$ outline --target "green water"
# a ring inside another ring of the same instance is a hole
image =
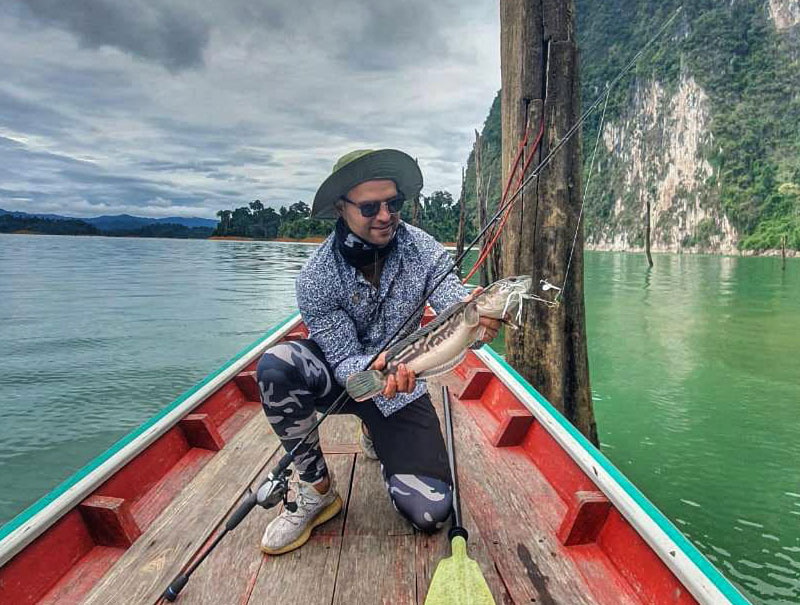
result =
[[[800,593],[800,261],[790,260],[784,273],[778,259],[658,255],[650,272],[640,255],[586,253],[586,288],[591,380],[603,452],[756,603],[797,603]],[[314,247],[289,244],[0,235],[0,468],[0,523],[11,517],[288,314],[294,307],[293,277]]]
[[[591,381],[603,451],[716,565],[754,599],[772,603],[800,602],[800,262],[788,262],[785,274],[778,259],[695,256],[655,256],[653,269],[648,271],[643,255],[598,253],[586,255],[586,292]]]

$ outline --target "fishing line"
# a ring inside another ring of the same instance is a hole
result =
[[[501,199],[500,206],[504,203],[510,187],[516,178],[518,185],[522,180],[538,148],[544,133],[544,115],[542,115],[539,132],[534,142],[531,150],[526,156],[521,173],[517,179],[517,169],[519,162],[515,161],[505,187],[504,193]],[[475,264],[467,275],[461,282],[465,284],[477,271],[482,263],[485,262],[501,234],[510,215],[511,208],[509,207],[498,224],[496,230],[488,236],[489,243],[482,246],[480,255]],[[527,141],[529,128],[526,124],[526,134],[523,140],[523,144]]]
[[[508,209],[509,215],[511,207],[532,179],[536,178],[551,160],[554,155],[574,135],[577,130],[599,106],[601,102],[605,101],[602,120],[604,121],[607,106],[611,91],[618,83],[633,67],[644,54],[664,33],[683,10],[682,4],[653,36],[649,39],[615,77],[607,83],[605,92],[598,95],[589,107],[578,120],[556,144],[528,177],[523,180],[511,197],[506,200],[508,189],[516,172],[522,152],[529,136],[529,129],[526,125],[525,135],[513,163],[511,173],[501,200],[500,208],[493,218],[486,225],[492,225],[497,219],[499,214]],[[552,289],[558,292],[556,299],[552,301],[533,295],[532,299],[550,306],[557,306],[567,278],[586,198],[585,190],[581,206],[578,224],[573,238],[573,242],[562,288],[557,287],[545,279],[539,281],[544,291]],[[503,220],[493,238],[490,247],[494,244],[507,220],[507,216],[503,216]],[[587,184],[587,192],[590,183],[598,140],[597,138],[592,158],[592,166]],[[524,175],[529,160],[525,161],[522,173]],[[541,130],[539,137],[534,145],[534,151],[542,134]],[[477,269],[473,267],[468,278],[472,276]],[[483,249],[479,262],[485,260]],[[533,151],[529,156],[532,160]]]
[[[605,99],[607,103],[611,91],[619,82],[635,65],[644,54],[664,33],[675,20],[683,10],[682,4],[653,36],[649,39],[623,68],[606,86],[605,92],[599,94],[573,125],[548,153],[535,169],[524,180],[514,193],[502,206],[498,212],[488,224],[492,224],[497,218],[498,214],[515,203],[517,199],[530,182],[537,177],[552,159],[555,154],[571,139],[580,127]],[[560,293],[562,289],[543,279],[540,283],[544,291],[553,289]],[[530,298],[554,307],[559,304],[557,295],[556,300],[550,301],[534,295]],[[579,222],[576,229],[580,228]]]
[[[606,90],[606,96],[601,118],[595,143],[591,158],[586,188],[585,188],[570,252],[562,286],[561,289],[544,280],[542,286],[544,290],[551,289],[556,289],[557,291],[554,301],[557,305],[563,295],[567,283],[569,272],[577,238],[581,225],[581,221],[584,210],[586,200],[589,192],[594,171],[595,158],[604,125],[607,107],[610,95],[610,89],[607,85]]]

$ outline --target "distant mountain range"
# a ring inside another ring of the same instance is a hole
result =
[[[78,217],[72,217],[54,214],[34,214],[18,211],[8,211],[0,208],[0,215],[10,215],[21,218],[39,218],[51,220],[79,220],[94,226],[101,231],[113,232],[118,231],[133,231],[152,224],[169,224],[180,225],[190,228],[204,227],[214,229],[217,225],[217,220],[194,217],[177,217],[155,218],[131,216],[126,214],[114,215],[107,215],[88,218]]]

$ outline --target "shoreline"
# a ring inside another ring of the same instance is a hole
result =
[[[223,241],[245,241],[268,242],[288,243],[311,244],[318,244],[323,242],[327,238],[319,236],[309,237],[300,239],[283,237],[275,238],[256,238],[240,236],[212,236],[204,239],[208,240]]]
[[[680,255],[684,254],[693,255],[704,255],[724,257],[781,257],[782,253],[782,249],[748,250],[714,250],[694,249],[690,248],[673,250],[669,249],[655,249],[651,248],[651,254],[667,255]],[[602,244],[588,244],[584,243],[584,251],[609,252],[617,252],[639,254],[645,254],[645,249],[637,247],[623,248]],[[796,258],[800,257],[800,250],[786,249],[784,254],[788,258]]]
[[[239,236],[213,236],[205,238],[153,237],[147,237],[128,235],[88,234],[50,234],[27,230],[14,231],[16,232],[0,233],[2,235],[51,236],[97,237],[147,239],[162,239],[196,241],[227,241],[280,243],[302,245],[317,245],[323,242],[327,238],[319,236],[298,239],[285,237],[268,239]],[[651,253],[661,255],[704,255],[724,257],[782,257],[782,249],[716,251],[699,249],[651,249]],[[645,254],[644,248],[622,248],[601,244],[585,244],[583,250],[595,252],[617,252],[635,254]],[[785,254],[786,258],[800,258],[800,250],[786,249]],[[444,247],[449,250],[456,250],[455,242],[441,242]]]

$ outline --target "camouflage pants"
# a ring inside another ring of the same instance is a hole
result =
[[[356,414],[367,427],[379,458],[387,491],[396,509],[422,531],[435,531],[449,516],[452,504],[452,491],[446,452],[437,417],[429,398],[424,395],[388,417],[384,416],[372,402],[349,402],[338,412]],[[271,425],[286,451],[291,450],[309,431],[317,419],[317,412],[326,410],[344,390],[336,381],[319,347],[311,339],[276,344],[264,353],[257,367],[257,376],[263,407]],[[300,480],[314,483],[326,478],[328,471],[320,445],[317,431],[297,451],[294,462]]]

